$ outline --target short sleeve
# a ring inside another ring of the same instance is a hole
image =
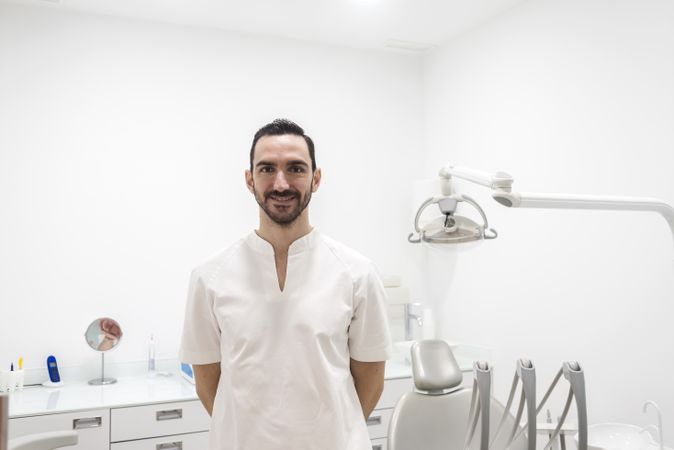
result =
[[[363,362],[370,362],[383,361],[390,358],[392,351],[391,337],[387,317],[387,305],[386,294],[382,283],[374,267],[369,264],[367,273],[356,282],[354,293],[354,312],[349,329],[348,343],[351,359]]]
[[[213,310],[213,300],[206,288],[203,280],[195,269],[191,276],[188,294],[179,358],[181,362],[192,364],[205,364],[216,363],[221,360],[220,343],[220,329]]]

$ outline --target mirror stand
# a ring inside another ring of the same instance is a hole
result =
[[[88,382],[91,385],[106,385],[113,384],[117,382],[117,379],[113,378],[105,378],[104,373],[104,365],[105,367],[104,359],[105,353],[101,352],[101,376],[102,377],[93,379]]]

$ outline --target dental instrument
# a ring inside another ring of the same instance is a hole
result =
[[[552,418],[551,413],[549,409],[547,409],[546,412],[546,423],[547,425],[551,425],[552,423]],[[552,434],[550,429],[547,434],[548,434],[548,438],[550,439],[552,438]],[[557,450],[554,444],[551,446],[551,450]]]
[[[520,423],[525,404],[526,404],[527,414],[528,450],[536,450],[536,373],[533,364],[530,360],[522,358],[518,360],[516,364],[516,369],[511,388],[505,408],[504,414],[498,426],[492,442],[492,446],[498,436],[509,413],[519,382],[522,384],[519,404],[515,418],[515,424]],[[510,448],[518,430],[517,425],[514,425],[512,429],[506,445],[506,449]]]
[[[414,238],[412,232],[408,237],[408,241],[414,243],[424,242],[433,243],[458,243],[484,239],[493,239],[497,234],[488,228],[485,214],[476,202],[469,197],[452,192],[451,181],[453,177],[479,184],[492,190],[492,198],[506,207],[521,208],[570,209],[602,210],[651,211],[661,214],[667,222],[674,238],[674,208],[660,199],[643,197],[609,196],[514,192],[511,187],[515,180],[507,172],[490,173],[457,166],[446,166],[439,171],[442,194],[426,200],[417,211],[414,226],[418,237]],[[467,222],[454,215],[456,204],[461,201],[471,204],[479,211],[484,221],[483,225]],[[424,209],[436,202],[444,216],[434,220],[423,226],[418,223]]]
[[[564,362],[557,373],[536,410],[536,414],[540,413],[551,394],[562,376],[568,381],[570,386],[563,412],[558,419],[558,423],[543,450],[549,450],[554,444],[555,440],[559,437],[570,408],[572,402],[575,398],[578,422],[578,432],[577,436],[578,450],[588,450],[588,435],[587,408],[585,386],[584,373],[577,361]]]
[[[507,419],[512,418],[510,411],[520,379],[522,383],[519,405],[511,427],[511,431],[505,444],[505,450],[510,449],[514,441],[519,438],[525,428],[520,428],[520,424],[525,405],[527,406],[527,450],[536,450],[536,384],[535,369],[531,361],[527,359],[519,359],[516,365],[516,370],[508,399],[503,411],[503,415],[490,441],[488,440],[489,434],[489,412],[484,410],[485,397],[489,401],[491,394],[491,370],[485,362],[474,362],[474,376],[473,395],[469,417],[469,423],[464,448],[468,449],[473,438],[478,417],[480,415],[483,429],[480,446],[482,450],[493,448]]]
[[[552,448],[556,439],[560,436],[561,430],[570,408],[571,402],[575,399],[578,418],[578,450],[587,450],[587,416],[584,374],[578,363],[574,361],[564,363],[545,394],[540,404],[536,407],[536,386],[535,370],[533,364],[528,359],[520,359],[517,363],[517,369],[501,421],[489,444],[482,440],[480,446],[481,450],[487,450],[494,447],[494,443],[499,436],[506,418],[510,417],[510,411],[519,380],[523,381],[519,404],[510,435],[505,445],[506,450],[510,449],[513,442],[519,439],[524,432],[528,431],[527,444],[527,450],[535,450],[537,429],[536,416],[540,413],[559,380],[563,375],[570,385],[569,393],[562,413],[554,430],[549,436],[549,442],[545,445],[544,450]],[[490,384],[491,380],[491,371],[485,363],[475,362],[474,367],[474,387],[464,448],[467,450],[473,438],[478,417],[484,407],[481,400]],[[525,404],[527,408],[527,422],[525,426],[519,427]],[[490,416],[488,412],[482,417],[483,433],[484,438],[485,418]]]
[[[410,351],[413,371],[414,390],[403,395],[396,405],[391,418],[387,439],[388,450],[464,450],[467,423],[472,424],[473,418],[469,416],[472,401],[473,391],[462,386],[463,375],[447,342],[440,340],[424,340],[413,344]],[[485,420],[485,426],[500,419],[505,410],[502,404],[491,396],[487,381],[489,374],[485,372],[486,377],[480,381],[483,391],[483,408],[489,410]],[[527,443],[524,438],[518,438],[511,444],[511,450],[527,450]],[[505,438],[499,437],[493,447],[499,450],[505,448]],[[477,450],[481,444],[489,444],[487,438],[478,443],[476,438],[469,450]],[[509,414],[504,427],[509,428],[515,425],[514,417]],[[481,370],[488,373],[491,369],[489,364],[479,363]]]
[[[643,406],[643,413],[647,413],[649,405],[651,406],[656,410],[658,419],[658,426],[656,427],[654,426],[658,431],[660,450],[663,450],[664,446],[663,434],[662,421],[662,416],[661,411],[658,405],[654,401],[650,400],[645,402]],[[647,426],[644,430],[648,428]]]
[[[465,450],[469,449],[475,432],[478,419],[480,419],[481,430],[480,439],[480,450],[488,450],[490,442],[490,416],[491,390],[493,371],[487,362],[479,361],[475,361],[473,367],[474,377],[470,410],[469,414],[468,429],[466,435],[464,446]],[[509,413],[506,408],[504,415]],[[518,424],[516,419],[515,424]]]
[[[562,431],[561,431],[559,436],[560,442],[560,446],[561,450],[566,450],[566,444],[565,440],[566,440],[564,432],[564,428],[562,426]],[[561,418],[558,415],[557,420],[558,424],[561,420]],[[554,443],[551,447],[551,450],[555,450]]]

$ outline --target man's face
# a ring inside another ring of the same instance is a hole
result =
[[[303,137],[295,135],[277,135],[275,136],[264,136],[257,141],[255,148],[252,172],[246,170],[246,179],[249,190],[253,193],[257,202],[271,220],[282,226],[287,226],[293,223],[300,215],[310,202],[312,192],[316,191],[320,182],[320,168],[312,173],[310,156],[307,144]]]

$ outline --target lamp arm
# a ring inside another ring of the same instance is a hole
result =
[[[509,207],[559,209],[615,210],[648,211],[657,212],[663,216],[667,222],[674,238],[674,208],[662,200],[654,198],[642,197],[602,196],[565,194],[535,193],[501,192],[497,191],[492,193],[492,197],[498,202]]]
[[[439,176],[445,180],[449,180],[454,177],[466,180],[492,189],[510,192],[512,185],[514,181],[511,175],[505,172],[498,172],[492,173],[456,166],[445,166],[439,172]]]

